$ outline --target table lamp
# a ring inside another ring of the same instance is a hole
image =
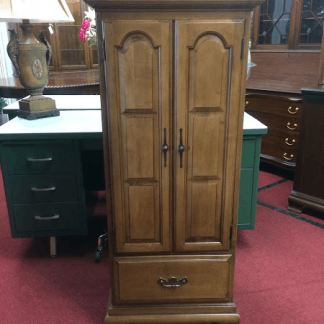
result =
[[[40,33],[40,43],[34,36],[32,23],[38,23],[73,22],[74,20],[65,0],[0,0],[0,21],[21,23],[22,36],[18,41],[18,34],[13,30],[11,30],[10,40],[7,47],[8,54],[16,70],[16,77],[19,77],[20,82],[24,88],[28,90],[30,96],[19,101],[19,112],[17,116],[28,119],[34,119],[44,117],[57,116],[61,113],[56,108],[55,101],[42,95],[44,88],[48,82],[49,66],[51,55],[51,47],[49,43],[45,38],[44,33]]]

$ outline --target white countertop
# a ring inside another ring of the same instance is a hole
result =
[[[101,114],[101,110],[80,110],[78,111],[60,111],[60,116],[54,117],[42,118],[35,120],[27,120],[22,118],[16,117],[0,127],[0,134],[46,134],[87,133],[102,133]]]
[[[57,134],[73,134],[98,133],[102,133],[101,113],[101,109],[95,110],[66,110],[60,111],[60,116],[43,118],[32,120],[27,120],[22,118],[16,117],[0,127],[0,134]],[[244,123],[243,128],[245,133],[249,134],[256,133],[265,134],[267,129],[266,126],[248,114],[244,112]]]
[[[45,97],[51,98],[55,100],[56,104],[56,108],[60,110],[96,110],[101,109],[100,95],[45,95]],[[3,108],[6,113],[12,110],[14,111],[19,109],[19,101],[17,101]],[[29,97],[24,97],[27,98]]]
[[[260,130],[267,130],[267,126],[266,126],[260,122],[255,118],[248,114],[249,113],[244,112],[244,116],[243,129],[245,130],[249,129]]]

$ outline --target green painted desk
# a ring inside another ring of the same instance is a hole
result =
[[[85,200],[84,194],[86,190],[104,190],[101,114],[99,101],[97,101],[98,109],[86,110],[61,109],[61,116],[30,121],[16,117],[0,127],[0,152],[5,189],[12,235],[14,237],[50,236],[52,240],[52,254],[55,254],[55,237],[63,235],[81,235],[87,233]],[[252,117],[245,113],[239,213],[239,229],[253,229],[255,225],[255,217],[261,136],[266,133],[267,128]],[[73,98],[72,106],[77,106],[78,102]],[[87,96],[77,96],[84,101]],[[66,96],[67,101],[73,97]]]

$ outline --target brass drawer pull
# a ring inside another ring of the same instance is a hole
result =
[[[54,220],[59,219],[60,215],[58,214],[55,215],[47,217],[37,216],[35,216],[35,220],[45,221],[50,220]]]
[[[284,153],[283,155],[284,159],[288,160],[289,161],[293,159],[294,155],[292,154],[291,153],[290,158],[287,157],[287,153]]]
[[[295,123],[293,126],[295,127],[290,127],[290,122],[287,123],[287,128],[291,130],[295,130],[296,129],[298,125]]]
[[[249,101],[246,101],[245,103],[245,107],[247,107],[249,105]]]
[[[31,191],[36,192],[42,192],[55,191],[56,189],[56,188],[54,185],[53,187],[45,188],[37,188],[33,187],[32,186]]]
[[[27,161],[30,162],[48,162],[53,160],[53,158],[51,157],[47,158],[36,159],[32,158],[27,158]]]
[[[293,146],[295,144],[296,140],[294,139],[293,138],[291,143],[288,142],[289,139],[287,138],[286,137],[285,142],[286,144],[290,146]]]
[[[188,283],[188,279],[185,277],[179,280],[174,277],[172,277],[167,280],[164,279],[160,277],[157,283],[167,288],[178,288],[187,283]]]
[[[297,106],[294,111],[292,111],[292,107],[291,106],[288,108],[288,112],[291,114],[296,114],[299,110],[299,109]]]

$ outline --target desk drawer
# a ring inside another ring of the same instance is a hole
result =
[[[14,145],[8,145],[4,147],[5,157],[7,161],[8,169],[8,174],[22,174],[57,173],[66,173],[74,171],[75,165],[73,146],[71,142],[56,143],[55,145],[41,144],[35,144],[27,142]]]
[[[217,256],[176,256],[154,257],[125,257],[115,258],[114,262],[115,272],[118,278],[115,282],[114,297],[116,303],[154,303],[158,302],[173,303],[178,303],[181,301],[193,302],[212,301],[227,301],[229,298],[229,275],[231,255],[221,255]],[[160,278],[167,280],[173,277],[177,279],[182,279],[187,282],[179,287],[175,288],[168,288],[159,282]]]
[[[80,221],[79,219],[80,215],[79,208],[77,203],[56,203],[52,204],[39,204],[13,205],[14,216],[15,224],[17,232],[40,231],[40,236],[42,231],[46,231],[65,230],[74,229],[80,227]]]
[[[16,204],[37,203],[77,201],[76,175],[73,172],[68,174],[56,174],[34,175],[16,175],[10,176],[10,185],[13,203]]]

